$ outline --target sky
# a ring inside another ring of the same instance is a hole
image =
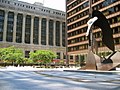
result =
[[[67,0],[19,0],[17,1],[22,1],[27,2],[33,4],[35,2],[45,3],[44,4],[44,6],[47,7],[54,9],[61,10],[61,11],[65,11],[65,1]]]

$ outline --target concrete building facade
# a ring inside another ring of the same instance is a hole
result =
[[[57,60],[58,59],[64,59],[64,55],[66,51],[65,44],[65,12],[58,10],[53,9],[46,7],[42,6],[44,5],[40,3],[35,2],[37,3],[31,4],[26,2],[22,2],[17,0],[0,0],[0,47],[5,47],[14,45],[14,46],[18,48],[22,48],[25,53],[25,57],[29,57],[29,52],[39,50],[51,50],[55,52],[58,56]]]
[[[68,39],[67,37],[68,43],[68,51],[69,59],[70,63],[75,63],[77,59],[77,61],[81,60],[85,60],[86,56],[87,56],[88,48],[88,37],[86,37],[87,26],[87,22],[89,19],[89,0],[66,0],[67,14],[67,31]],[[118,0],[91,0],[92,2],[92,9],[94,10],[98,10],[102,12],[106,17],[107,18],[111,28],[112,28],[114,41],[115,46],[115,50],[120,50],[120,1]],[[106,56],[112,52],[102,43],[102,34],[100,28],[96,27],[93,27],[93,34],[95,38],[98,43],[98,51],[100,56]]]

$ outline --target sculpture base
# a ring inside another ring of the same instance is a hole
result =
[[[88,56],[86,62],[86,66],[81,68],[81,70],[98,70],[109,71],[115,69],[119,64],[120,66],[120,52],[116,51],[118,52],[114,52],[105,58],[102,58],[90,51],[88,54]]]

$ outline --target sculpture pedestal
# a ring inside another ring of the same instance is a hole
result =
[[[108,56],[104,59],[95,54],[91,51],[89,51],[88,54],[88,56],[86,60],[86,66],[83,68],[80,69],[89,70],[101,70],[108,71],[112,70],[118,66],[119,64],[120,66],[120,52],[116,51],[118,52],[114,52]]]

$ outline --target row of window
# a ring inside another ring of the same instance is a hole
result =
[[[66,10],[69,10],[76,6],[85,0],[77,0],[66,8],[68,9]],[[105,0],[103,3],[103,5],[104,7],[116,2],[118,1],[116,0]],[[92,0],[92,4],[96,3],[97,2],[101,0]],[[88,5],[88,2],[84,2],[87,3],[83,5],[86,6]],[[66,1],[69,2],[69,0]],[[70,1],[71,1],[72,0],[70,0]]]
[[[68,37],[70,37],[84,33],[87,31],[87,27],[85,27],[83,28],[78,30],[68,33]]]
[[[87,27],[83,28],[72,32],[70,33],[68,33],[68,37],[74,36],[82,33],[85,33],[87,29]],[[120,22],[120,15],[117,16],[109,19],[108,18],[108,22],[111,24],[117,23]],[[84,22],[80,21],[82,22],[77,22],[75,26],[74,24],[74,26],[78,27],[76,26],[80,24],[78,23],[85,24],[86,24],[87,20],[84,20]],[[72,26],[70,27],[69,25],[68,30],[69,30],[73,28]],[[94,27],[94,29],[97,29],[99,27]],[[115,32],[117,32],[113,30],[113,34]],[[116,30],[120,29],[117,27],[118,28],[114,30]],[[114,28],[113,27],[113,29],[114,29]]]
[[[68,47],[68,52],[75,51],[83,50],[88,49],[88,44],[83,44],[85,45],[81,45],[70,47]]]
[[[75,60],[76,62],[83,61],[84,61],[87,56],[87,54],[82,55],[78,54],[79,55],[70,55],[69,57],[70,59],[74,59],[75,56]],[[99,52],[98,55],[102,57],[105,57],[111,54],[111,52],[107,51],[103,52]]]
[[[66,8],[68,9],[66,10],[69,10],[76,6],[85,0],[77,0]],[[70,1],[68,0],[67,1],[67,3],[71,1],[71,0]]]
[[[108,9],[104,11],[103,12],[104,15],[106,16],[112,14],[116,12],[119,12],[120,10],[120,4],[117,5]]]
[[[90,18],[86,18],[86,19],[80,21],[73,24],[69,26],[68,25],[68,30],[70,30],[76,28],[85,24],[87,24],[87,23],[89,19]]]
[[[104,16],[112,14],[116,12],[120,11],[120,4],[117,5],[108,9],[104,11],[103,10],[103,14],[106,15]],[[85,10],[87,11],[82,12],[75,16],[69,19],[68,18],[68,23],[72,22],[85,16],[89,14],[89,10]],[[99,9],[103,8],[103,3],[101,3],[93,7],[93,10],[101,10]],[[71,10],[71,12],[67,14],[67,17],[71,16],[72,14],[77,13],[73,11],[73,13]],[[77,11],[79,8],[74,9]]]
[[[85,3],[76,8],[67,14],[68,17],[74,14],[87,7],[88,7],[88,2],[85,2]]]
[[[39,17],[34,17],[33,22],[33,42],[34,44],[38,44],[39,43],[39,39],[41,39],[41,43],[42,45],[46,45],[46,35],[47,37],[46,32],[47,28],[48,27],[49,31],[48,34],[49,32],[49,38],[48,36],[49,44],[49,45],[53,45],[53,41],[54,35],[53,36],[54,30],[53,32],[54,28],[54,23],[53,25],[54,21],[53,20],[49,20],[49,25],[48,23],[49,27],[48,25],[47,27],[47,19],[46,18],[42,18],[41,23],[41,38],[39,38]],[[8,12],[7,23],[7,33],[6,37],[7,35],[6,39],[8,42],[12,42],[13,40],[13,34],[14,18],[14,13],[12,12]],[[22,37],[23,21],[23,14],[18,13],[20,14],[17,15],[16,28],[16,41],[17,43],[21,43],[22,41]],[[31,43],[30,39],[31,41],[31,20],[32,20],[30,15],[27,15],[25,18],[25,43],[29,44]],[[63,41],[64,40],[63,42],[65,42],[65,37],[65,36],[60,37],[60,25],[60,21],[56,21],[55,26],[56,30],[55,28],[56,32],[55,30],[56,40],[55,38],[56,42],[56,45],[59,46],[60,46],[60,39],[61,37]],[[4,40],[3,39],[3,33],[4,27],[3,29],[4,24],[5,12],[2,10],[0,10],[0,41]],[[65,22],[62,22],[62,32],[61,34],[64,35],[65,35]],[[63,46],[65,46],[65,44],[66,43],[62,43]]]
[[[82,12],[79,14],[67,20],[68,25],[69,23],[79,19],[89,14],[89,10],[85,10],[87,11]]]
[[[75,39],[68,40],[68,44],[74,44],[74,43],[78,43],[79,42],[85,41],[89,39],[86,36],[82,36],[83,37],[75,38]],[[114,27],[114,28],[112,28],[113,34],[117,34],[120,33],[120,26],[119,27]],[[93,34],[95,38],[102,38],[102,32],[100,31]],[[77,31],[75,31],[71,33],[77,32]],[[79,31],[79,30],[78,31]]]
[[[68,44],[72,44],[77,43],[88,40],[88,37],[87,36],[84,36],[70,40],[68,40]]]
[[[83,50],[88,49],[88,44],[84,44],[82,45],[75,46],[71,47],[68,47],[68,52],[75,51]],[[120,44],[120,37],[116,38],[114,38],[114,44],[116,45]],[[104,47],[105,46],[103,42],[102,41],[98,41],[98,47]]]
[[[14,5],[18,6],[23,7],[34,10],[37,10],[38,8],[39,7],[34,7],[32,6],[19,3],[14,2],[14,3]],[[53,11],[52,13],[58,15],[66,16],[65,15],[64,13],[63,13]],[[12,3],[9,1],[4,0],[0,0],[0,2],[8,4],[13,4],[13,3]],[[43,9],[39,8],[39,10],[40,10],[44,12],[50,13],[50,10],[45,9],[41,8]]]
[[[78,27],[82,25],[87,24],[87,22],[89,18],[87,18],[83,20],[75,23],[69,26],[68,25],[68,30],[70,30]],[[108,22],[111,24],[112,24],[120,22],[120,15],[117,16],[109,19],[108,18]]]
[[[111,24],[114,24],[120,22],[120,15],[117,16],[109,19],[108,18],[108,22]]]
[[[8,4],[10,4],[10,1],[4,0],[0,0],[0,2]]]

